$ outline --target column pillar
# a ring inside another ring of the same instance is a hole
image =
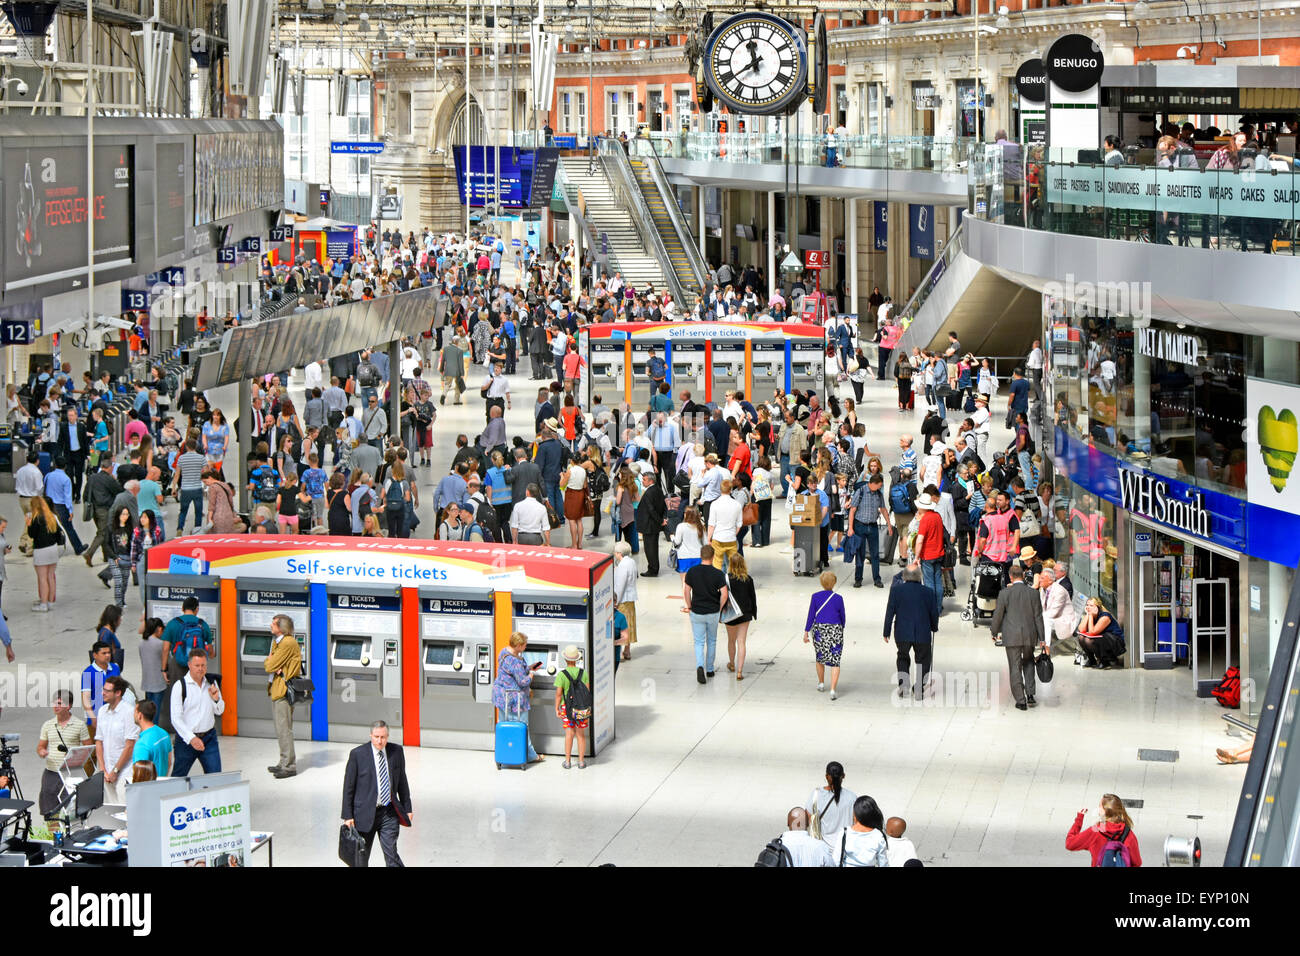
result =
[[[389,381],[389,400],[387,412],[390,438],[401,438],[400,408],[401,394],[401,339],[395,339],[389,343],[388,352],[390,372]],[[414,457],[413,450],[408,449],[408,467],[413,467]]]
[[[247,463],[252,447],[252,428],[253,419],[251,407],[251,379],[246,376],[239,380],[238,387],[237,456],[236,469],[240,511],[245,513],[249,511],[248,468]]]
[[[848,261],[848,304],[841,303],[841,310],[856,315],[859,307],[859,289],[857,235],[858,218],[855,198],[845,198],[846,238],[846,257]]]
[[[766,263],[766,273],[769,297],[779,288],[779,277],[777,273],[777,246],[775,224],[775,191],[768,191],[766,195],[767,254]]]
[[[706,248],[705,219],[705,188],[702,184],[697,186],[697,215],[699,252],[707,261]]]

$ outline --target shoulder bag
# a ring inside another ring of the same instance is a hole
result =
[[[744,615],[736,598],[730,581],[729,574],[724,575],[728,592],[728,600],[726,606],[722,608],[719,618],[720,622],[725,625],[732,623]]]
[[[742,522],[744,526],[751,526],[759,523],[759,505],[752,501],[743,505],[742,512]]]
[[[810,817],[808,833],[815,839],[819,840],[823,839],[823,831],[822,827],[823,809],[820,805],[818,799],[818,794],[815,790],[813,797],[813,812]]]

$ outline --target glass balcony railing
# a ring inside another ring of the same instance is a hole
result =
[[[985,146],[967,168],[971,213],[978,218],[1063,234],[1214,249],[1296,255],[1300,217],[1300,173],[1290,158],[1261,159],[1248,157],[1224,168],[1202,167],[1191,152],[1173,156],[1169,164],[1078,162],[1079,151],[1030,152],[1028,160],[1022,160],[1018,147]]]
[[[648,134],[660,158],[749,164],[773,163],[796,162],[803,166],[936,171],[957,171],[967,160],[975,141],[969,138],[854,136],[803,135],[789,136],[779,133],[717,133],[678,132]]]

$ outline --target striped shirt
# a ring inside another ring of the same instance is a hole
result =
[[[203,487],[201,477],[206,464],[205,456],[198,452],[187,451],[179,456],[176,461],[176,470],[179,476],[179,487],[184,490],[198,490]]]

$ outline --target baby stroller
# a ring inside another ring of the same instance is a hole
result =
[[[981,559],[977,565],[972,569],[970,589],[966,606],[961,613],[961,619],[966,622],[983,622],[992,618],[995,610],[998,596],[1003,585],[1002,578],[1003,570],[1000,565]]]

